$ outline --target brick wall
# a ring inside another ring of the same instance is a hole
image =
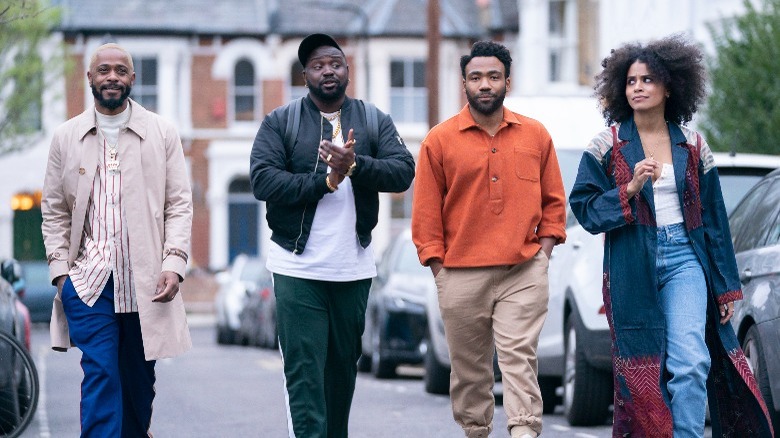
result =
[[[66,117],[69,119],[81,113],[85,110],[85,100],[84,95],[87,82],[86,72],[83,66],[84,59],[82,54],[71,54],[69,58],[69,68],[66,74]]]
[[[227,112],[227,86],[226,81],[213,79],[211,73],[212,66],[215,59],[215,55],[194,55],[192,61],[192,119],[194,128],[226,128]]]
[[[209,166],[205,154],[209,144],[209,140],[197,139],[192,141],[189,150],[189,156],[191,161],[193,204],[193,220],[191,250],[192,262],[193,266],[208,268],[209,264],[210,240],[210,215],[206,196],[208,192],[208,176]]]
[[[267,114],[279,106],[283,105],[285,103],[285,81],[279,79],[267,80],[262,82],[264,99],[262,103],[263,107],[263,114]]]

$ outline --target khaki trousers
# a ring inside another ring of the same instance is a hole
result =
[[[498,355],[498,361],[502,374],[504,407],[508,420],[508,430],[517,425],[537,435],[541,433],[543,405],[537,379],[537,360],[536,353],[539,335],[547,313],[548,303],[548,258],[541,249],[532,259],[520,265],[477,268],[443,268],[436,277],[439,301],[452,367],[450,387],[453,416],[469,438],[487,437],[491,431],[495,402],[492,390],[494,385],[493,362],[494,350]]]

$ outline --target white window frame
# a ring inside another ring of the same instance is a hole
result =
[[[229,117],[230,123],[237,124],[256,124],[258,120],[258,107],[262,104],[258,88],[257,73],[257,67],[252,59],[245,57],[239,57],[234,63],[230,81],[228,85],[229,111]],[[250,96],[253,98],[252,116],[250,120],[237,120],[236,99],[243,96]],[[247,62],[252,68],[252,85],[236,85],[236,69],[241,62]]]
[[[133,66],[135,74],[135,80],[130,97],[152,112],[158,113],[160,109],[160,95],[159,91],[160,73],[160,64],[157,54],[152,55],[148,54],[146,55],[133,55]],[[144,83],[145,78],[142,71],[145,63],[154,62],[155,68],[155,82],[152,84]],[[155,103],[153,107],[148,104],[148,99],[153,96]]]
[[[547,24],[546,29],[548,37],[547,62],[547,68],[546,81],[551,84],[576,84],[578,80],[577,45],[577,19],[576,0],[548,0],[547,13]],[[563,4],[563,20],[559,33],[550,28],[552,19],[550,14],[554,3]],[[553,56],[557,57],[557,69],[553,61]]]
[[[424,68],[428,68],[425,58],[407,57],[392,57],[388,66],[390,81],[389,93],[390,113],[396,123],[427,123],[427,98],[428,92],[424,82],[420,88],[414,86],[414,68],[416,63],[421,63]],[[403,66],[403,87],[392,87],[392,64],[401,62]],[[415,102],[421,99],[424,104],[423,107],[424,110],[422,114],[415,114]],[[403,111],[399,113],[392,103],[397,99],[401,99]]]

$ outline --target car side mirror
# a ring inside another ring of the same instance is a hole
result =
[[[5,259],[0,266],[0,276],[10,283],[13,284],[22,279],[22,268],[18,261],[14,259]]]
[[[21,265],[16,259],[7,259],[0,263],[0,276],[13,286],[14,292],[19,293],[24,287],[23,270]]]

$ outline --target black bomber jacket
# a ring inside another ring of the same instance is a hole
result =
[[[299,131],[293,147],[288,150],[284,144],[284,133],[291,108],[290,104],[280,106],[265,117],[256,135],[250,157],[250,177],[255,198],[266,202],[267,220],[272,233],[271,239],[284,248],[299,255],[304,251],[310,232],[318,201],[329,192],[326,182],[327,164],[319,158],[318,147],[322,138],[332,138],[332,126],[322,115],[308,95],[303,100]],[[341,120],[343,132],[354,129],[356,160],[356,168],[351,177],[356,207],[356,233],[362,246],[367,247],[371,241],[371,232],[378,222],[379,192],[403,192],[410,187],[414,174],[414,161],[389,116],[378,110],[379,143],[373,147],[369,144],[366,119],[362,102],[346,97],[341,109]]]

